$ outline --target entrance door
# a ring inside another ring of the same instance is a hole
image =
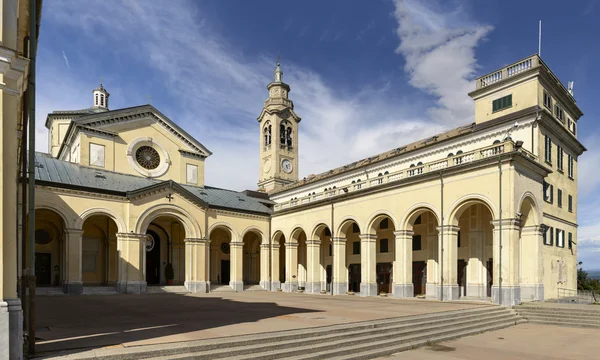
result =
[[[326,289],[328,293],[331,289],[332,275],[332,267],[331,265],[327,265],[326,268]]]
[[[147,285],[158,285],[160,282],[160,238],[156,232],[148,230],[147,234],[151,236],[146,246],[146,279]]]
[[[426,261],[417,261],[413,263],[413,282],[414,296],[421,295],[425,294],[426,276]]]
[[[51,254],[47,253],[35,253],[35,268],[36,282],[36,286],[51,286]]]
[[[491,297],[492,295],[493,273],[493,259],[489,259],[486,263],[487,282],[485,283],[487,284],[486,289],[486,293],[487,297]]]
[[[349,274],[348,278],[349,278],[348,290],[352,292],[356,293],[360,292],[361,272],[361,265],[359,264],[350,264],[348,268]]]
[[[221,260],[221,284],[225,285],[229,285],[230,279],[230,260]]]
[[[465,260],[460,259],[459,261],[458,259],[457,270],[457,277],[459,288],[459,297],[466,296],[466,264]]]
[[[378,263],[376,266],[377,279],[378,289],[378,294],[383,292],[391,295],[391,281],[392,263]]]

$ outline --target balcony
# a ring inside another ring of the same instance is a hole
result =
[[[364,182],[351,184],[337,189],[328,190],[318,193],[300,198],[277,204],[274,207],[275,211],[291,208],[297,206],[316,202],[321,200],[334,198],[341,195],[361,190],[383,186],[390,182],[439,171],[445,169],[462,166],[477,160],[493,157],[498,155],[516,150],[512,140],[468,152],[463,153],[440,160],[436,160],[419,166],[406,169],[369,179],[370,180]],[[536,160],[535,156],[521,147],[519,151],[532,160]]]

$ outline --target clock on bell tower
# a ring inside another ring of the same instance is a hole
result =
[[[269,192],[298,180],[298,125],[301,120],[294,111],[293,102],[287,98],[291,87],[282,81],[283,73],[278,59],[274,74],[274,81],[268,84],[269,97],[264,103],[264,107],[258,119],[260,126],[260,172],[258,185],[260,190]]]

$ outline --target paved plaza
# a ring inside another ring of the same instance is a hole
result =
[[[52,351],[96,347],[124,347],[213,338],[303,328],[461,309],[490,305],[489,303],[445,302],[372,297],[317,295],[257,292],[238,293],[184,294],[109,295],[75,296],[40,296],[37,303],[37,320],[38,354]]]

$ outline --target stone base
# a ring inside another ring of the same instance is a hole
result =
[[[5,301],[0,301],[0,359],[23,359],[23,313],[20,299],[10,299]]]
[[[502,286],[502,296],[501,303],[499,298],[500,290],[498,286],[492,286],[492,302],[501,305],[506,306],[510,306],[517,305],[521,303],[521,290],[519,286]]]
[[[281,288],[281,282],[279,281],[272,281],[271,284],[270,291],[276,291]]]
[[[121,293],[130,294],[137,294],[146,293],[147,291],[147,285],[146,281],[130,281],[128,282],[117,282],[116,286],[117,292]]]
[[[236,292],[243,292],[244,290],[244,286],[243,281],[230,281],[229,286]]]
[[[520,284],[521,300],[522,302],[533,301],[537,301],[544,302],[544,284]]]
[[[360,296],[362,297],[373,296],[377,296],[377,284],[375,283],[360,283]]]
[[[312,283],[308,282],[304,285],[306,286],[305,289],[306,292],[312,294],[320,294],[321,292],[321,283],[319,282]]]
[[[345,282],[341,283],[335,283],[335,282],[332,284],[333,288],[333,295],[344,295],[347,293],[348,289],[348,283]]]
[[[442,286],[438,286],[438,294],[442,294],[443,296],[442,298],[440,295],[439,299],[445,301],[459,300],[459,286],[457,285],[444,285]]]
[[[487,286],[483,284],[468,284],[467,287],[466,291],[466,295],[467,297],[478,298],[487,298]]]
[[[439,286],[437,283],[426,283],[425,288],[426,293],[425,296],[426,299],[439,299],[439,294],[438,290]]]
[[[270,282],[268,281],[260,281],[259,284],[264,290],[269,291],[271,290],[270,286]]]
[[[397,298],[410,298],[414,297],[414,289],[413,284],[393,284],[392,287],[393,296]]]
[[[210,283],[209,283],[205,281],[186,281],[185,280],[184,285],[187,290],[192,293],[208,293],[210,288]]]
[[[296,282],[286,282],[282,284],[283,286],[283,291],[286,292],[297,292],[298,290],[298,283]]]
[[[63,284],[63,291],[67,294],[74,294],[79,295],[83,293],[83,283],[81,282],[67,282]]]

